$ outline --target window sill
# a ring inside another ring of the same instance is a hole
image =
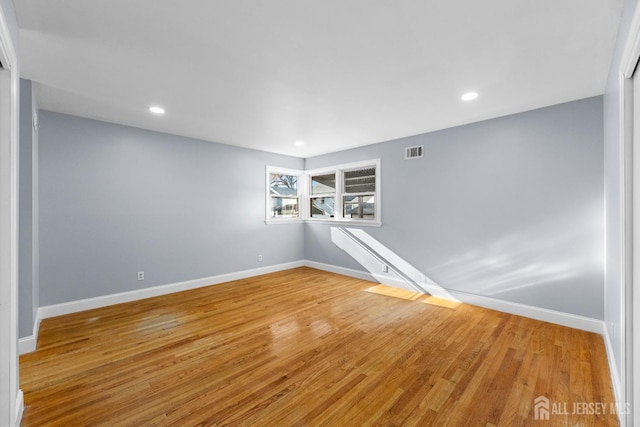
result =
[[[345,225],[365,226],[372,227],[381,227],[382,225],[381,221],[371,220],[363,220],[341,219],[342,220],[334,219],[312,219],[307,219],[303,222],[310,223],[318,224]]]
[[[265,223],[269,225],[276,224],[297,224],[301,223],[324,224],[345,226],[349,225],[353,226],[374,227],[381,227],[382,225],[381,221],[365,220],[354,220],[344,219],[340,220],[334,219],[317,219],[312,218],[308,219],[270,220],[266,220]]]
[[[297,218],[294,218],[290,219],[285,219],[275,220],[273,219],[265,220],[265,223],[269,225],[276,224],[298,224],[306,222],[304,219]]]

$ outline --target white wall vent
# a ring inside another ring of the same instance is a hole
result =
[[[405,159],[411,159],[422,158],[423,156],[423,145],[419,145],[421,146],[406,147],[405,150]]]

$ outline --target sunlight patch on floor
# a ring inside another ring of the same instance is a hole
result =
[[[449,308],[456,308],[463,303],[459,301],[448,300],[450,299],[441,298],[433,296],[423,296],[423,298],[419,301],[426,304]]]
[[[412,301],[416,301],[427,304],[450,308],[457,308],[461,303],[459,302],[423,294],[385,285],[376,285],[365,289],[366,292],[398,298]]]

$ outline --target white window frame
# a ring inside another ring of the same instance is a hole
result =
[[[305,196],[305,203],[308,210],[308,216],[307,220],[311,220],[330,221],[334,219],[338,208],[337,199],[339,192],[340,179],[338,173],[333,169],[329,169],[325,171],[321,170],[318,172],[310,171],[305,173],[307,177],[307,192]],[[318,198],[334,198],[334,218],[312,217],[312,200]],[[313,194],[313,176],[328,175],[333,174],[335,178],[335,189],[333,193],[319,194]]]
[[[367,160],[302,171],[298,170],[267,166],[266,179],[266,210],[265,215],[267,224],[297,223],[302,222],[313,223],[336,224],[380,227],[382,223],[381,216],[381,174],[380,159]],[[371,167],[375,168],[375,189],[374,194],[375,202],[374,219],[345,218],[343,214],[344,178],[344,172]],[[299,218],[271,218],[270,175],[276,173],[298,176],[298,184],[297,188],[299,204]],[[315,197],[311,190],[311,177],[317,175],[335,173],[336,181],[336,192],[331,196],[326,197],[334,197],[334,218],[311,217],[311,199]]]
[[[344,215],[344,198],[348,196],[362,196],[371,194],[372,192],[348,193],[346,189],[346,185],[345,174],[348,172],[356,171],[364,169],[369,169],[373,167],[375,170],[376,181],[375,182],[375,189],[373,192],[373,196],[375,201],[374,219],[342,218],[351,222],[365,222],[376,221],[379,217],[380,212],[379,209],[379,204],[377,200],[379,184],[378,177],[378,168],[374,165],[370,164],[362,166],[343,168],[340,170],[341,178],[341,187],[342,191],[340,195],[341,197],[340,203],[341,215]]]
[[[341,164],[333,166],[305,171],[305,175],[309,177],[307,185],[307,193],[310,194],[310,177],[316,175],[331,173],[335,173],[336,179],[335,207],[333,218],[316,218],[306,217],[305,221],[311,223],[320,223],[343,224],[347,223],[351,225],[368,226],[380,227],[382,225],[381,216],[381,177],[380,158],[356,162]],[[375,168],[375,189],[374,193],[375,203],[374,219],[345,218],[343,215],[343,198],[345,194],[344,181],[344,172],[371,167]],[[311,201],[307,195],[306,200],[307,209],[309,209]]]
[[[301,170],[267,166],[265,178],[266,188],[265,211],[265,223],[270,224],[299,223],[303,222],[306,217],[306,214],[304,206],[304,189],[306,186],[305,172]],[[270,184],[272,174],[278,174],[296,176],[297,178],[297,189],[296,187],[298,202],[298,217],[281,217],[275,218],[271,217],[272,205],[271,187]]]

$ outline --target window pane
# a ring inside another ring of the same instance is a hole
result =
[[[375,168],[368,167],[370,168],[366,168],[349,171],[344,171],[344,183],[345,193],[356,193],[375,192]]]
[[[334,216],[335,201],[334,197],[316,197],[311,199],[311,217],[316,218],[333,218]]]
[[[293,175],[275,174],[271,174],[270,181],[270,191],[272,195],[289,196],[297,196],[297,176]]]
[[[375,195],[360,195],[358,196],[343,196],[343,213],[345,218],[370,219],[375,219]]]
[[[336,181],[334,172],[329,174],[319,175],[312,176],[311,183],[311,194],[315,195],[318,194],[331,194],[335,193]]]
[[[285,217],[283,218],[298,217],[298,211],[299,213],[298,204],[298,198],[276,197],[271,197],[272,203],[271,205],[272,207],[271,217],[274,218]]]

